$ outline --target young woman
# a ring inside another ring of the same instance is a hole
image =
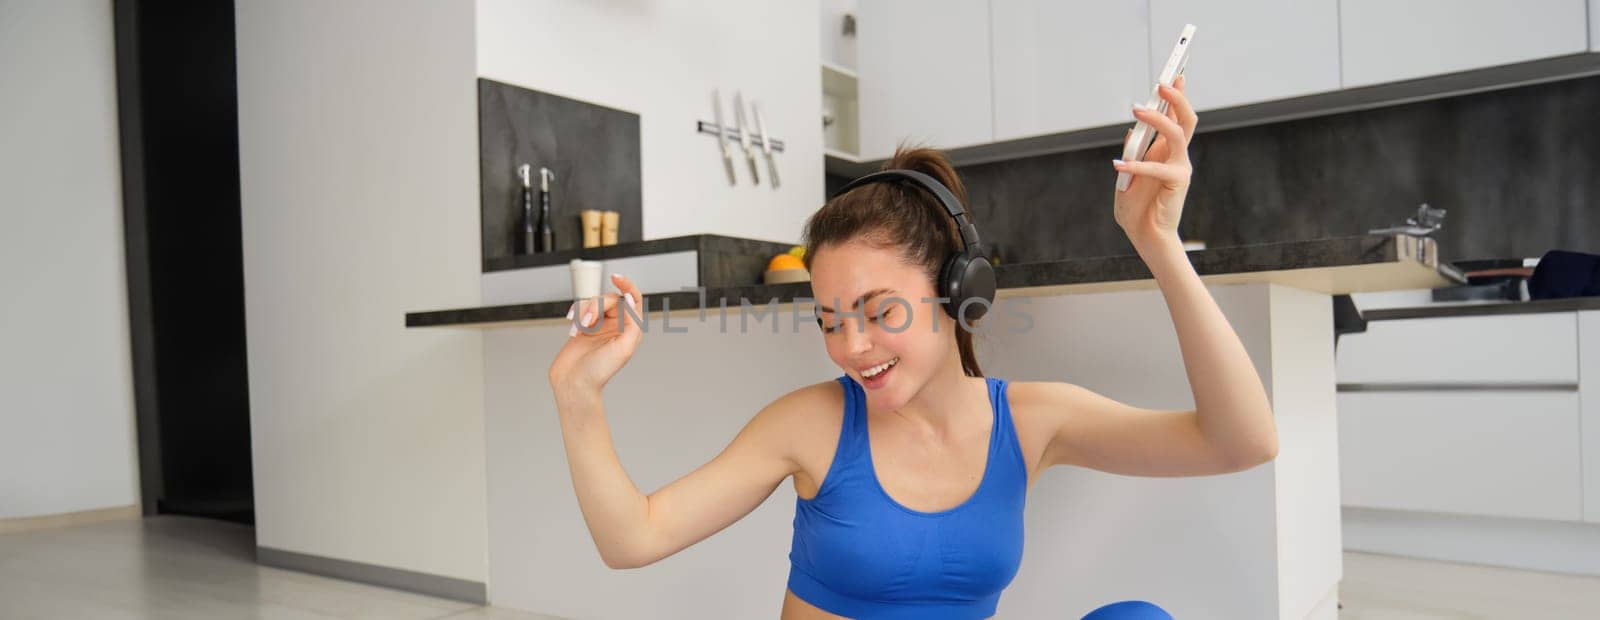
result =
[[[1010,382],[984,377],[973,352],[971,331],[924,301],[937,297],[935,279],[946,256],[962,247],[953,219],[927,191],[897,183],[867,184],[835,197],[810,218],[805,232],[806,258],[827,354],[845,373],[836,379],[799,388],[771,402],[710,462],[648,496],[638,491],[618,462],[604,414],[602,388],[635,352],[643,331],[634,325],[642,297],[634,284],[619,275],[601,303],[573,308],[579,324],[549,369],[569,464],[581,510],[603,561],[613,569],[647,566],[722,530],[757,507],[788,477],[799,495],[782,618],[987,618],[1021,563],[1023,496],[1045,468],[1066,464],[1138,476],[1200,476],[1243,470],[1273,459],[1277,450],[1276,430],[1265,392],[1241,343],[1188,261],[1176,232],[1192,169],[1185,150],[1198,122],[1179,82],[1161,91],[1170,112],[1135,109],[1134,116],[1156,127],[1160,135],[1144,162],[1112,162],[1136,180],[1115,198],[1115,218],[1153,274],[1169,307],[1197,408],[1185,412],[1132,407],[1066,382]],[[965,202],[963,186],[944,157],[931,150],[901,150],[885,167],[929,174]],[[1092,611],[1093,620],[1169,618],[1154,604],[1128,600]]]

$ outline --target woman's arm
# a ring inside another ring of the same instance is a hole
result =
[[[1139,249],[1157,280],[1169,308],[1196,406],[1194,410],[1155,410],[1133,407],[1075,385],[1060,383],[1030,383],[1013,385],[1014,399],[1050,418],[1053,431],[1042,465],[1070,464],[1126,475],[1153,476],[1189,476],[1228,473],[1253,467],[1276,457],[1277,443],[1275,423],[1263,386],[1244,347],[1185,256],[1180,243],[1175,239],[1162,246],[1146,246]]]
[[[1272,459],[1277,455],[1277,432],[1269,401],[1259,376],[1242,343],[1190,263],[1178,237],[1174,235],[1144,242],[1139,251],[1158,283],[1171,315],[1195,405],[1196,423],[1203,438],[1221,457],[1224,463],[1241,468],[1254,466]]]
[[[612,276],[620,294],[606,294],[600,303],[574,307],[577,324],[549,370],[571,476],[582,514],[603,561],[611,568],[632,568],[651,564],[723,529],[757,507],[795,467],[786,436],[791,436],[798,412],[806,412],[817,390],[808,387],[781,398],[758,413],[717,457],[696,470],[648,496],[641,493],[624,470],[614,448],[602,398],[603,387],[624,366],[638,346],[643,331],[635,324],[637,309],[643,297],[633,283],[620,275]]]
[[[649,495],[642,494],[626,474],[613,447],[601,397],[598,393],[558,395],[558,410],[570,472],[582,514],[603,561],[611,568],[634,568],[648,565],[671,555],[729,526],[761,504],[796,467],[788,455],[785,426],[792,421],[792,398],[780,399],[757,414],[719,455],[701,467]]]
[[[1267,395],[1243,345],[1189,261],[1176,232],[1192,171],[1186,148],[1199,120],[1182,92],[1181,77],[1174,87],[1163,87],[1160,95],[1170,103],[1167,115],[1139,107],[1134,116],[1154,126],[1160,135],[1144,162],[1114,162],[1115,169],[1135,175],[1131,187],[1115,196],[1116,219],[1157,281],[1172,318],[1195,403],[1193,411],[1158,411],[1131,407],[1074,386],[1031,388],[1040,404],[1059,415],[1061,424],[1045,454],[1049,464],[1072,463],[1109,471],[1139,475],[1196,475],[1241,470],[1273,459],[1277,452],[1277,433]]]

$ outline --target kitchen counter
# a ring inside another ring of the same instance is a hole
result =
[[[1600,309],[1600,296],[1580,297],[1522,301],[1437,303],[1423,306],[1384,308],[1365,311],[1361,315],[1368,321],[1426,318],[1525,314],[1577,311]]]
[[[1465,281],[1461,273],[1447,264],[1440,266],[1434,240],[1403,236],[1354,236],[1314,240],[1215,248],[1188,252],[1192,265],[1208,284],[1272,283],[1326,294],[1440,287]],[[1003,265],[995,267],[1000,298],[1151,289],[1156,287],[1142,259],[1137,254]],[[406,314],[406,327],[462,326],[467,327],[498,327],[522,322],[563,321],[571,301],[559,301],[412,312]],[[736,308],[741,298],[759,306],[775,299],[782,305],[809,298],[812,293],[809,282],[789,284],[707,287],[704,299],[706,307],[717,307],[722,300]],[[702,302],[698,291],[645,295],[645,307],[653,313],[665,309],[696,311]]]
[[[733,270],[734,265],[719,269],[713,268],[710,272],[720,275],[731,272],[759,274],[767,258],[788,251],[794,244],[710,234],[695,234],[603,246],[487,259],[483,260],[483,272],[491,272],[545,266],[564,265],[573,259],[605,261],[605,260],[684,251],[697,251],[704,257],[712,257],[724,262],[759,261],[743,270]]]

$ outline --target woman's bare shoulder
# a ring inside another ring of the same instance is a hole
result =
[[[1066,425],[1074,410],[1073,401],[1079,398],[1084,388],[1074,384],[1055,381],[1016,381],[1008,383],[1006,395],[1013,424],[1027,458],[1038,467],[1057,432]]]
[[[814,427],[820,422],[831,420],[837,422],[841,419],[844,399],[843,388],[835,380],[829,380],[798,387],[776,398],[757,414],[758,418],[769,418],[771,423],[797,431],[805,428]]]
[[[1076,384],[1058,381],[1010,382],[1007,387],[1007,398],[1014,418],[1018,424],[1030,426],[1033,430],[1046,435],[1053,435],[1063,425],[1071,424],[1074,418],[1083,416],[1099,396],[1086,388]]]
[[[799,387],[776,399],[762,414],[772,417],[773,428],[782,437],[783,449],[794,468],[795,491],[802,497],[812,497],[816,494],[833,458],[842,431],[845,399],[844,388],[835,379]]]
[[[1081,399],[1086,390],[1079,385],[1058,381],[1014,381],[1007,384],[1007,399],[1013,410],[1020,409],[1030,414],[1059,415],[1064,408]]]
[[[817,459],[827,457],[823,453],[837,442],[843,417],[844,391],[837,381],[829,380],[798,387],[776,398],[758,412],[749,424],[762,436],[770,438],[770,446],[782,452],[802,469],[809,470]]]

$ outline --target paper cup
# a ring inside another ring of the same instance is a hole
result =
[[[598,247],[602,245],[602,233],[603,213],[599,210],[585,209],[580,214],[582,229],[582,248]]]
[[[569,264],[572,281],[573,297],[575,301],[594,298],[600,296],[602,291],[603,262],[578,259],[572,259]]]
[[[613,210],[602,211],[601,240],[600,245],[605,246],[617,245],[618,241],[618,229],[620,221],[620,212]]]

